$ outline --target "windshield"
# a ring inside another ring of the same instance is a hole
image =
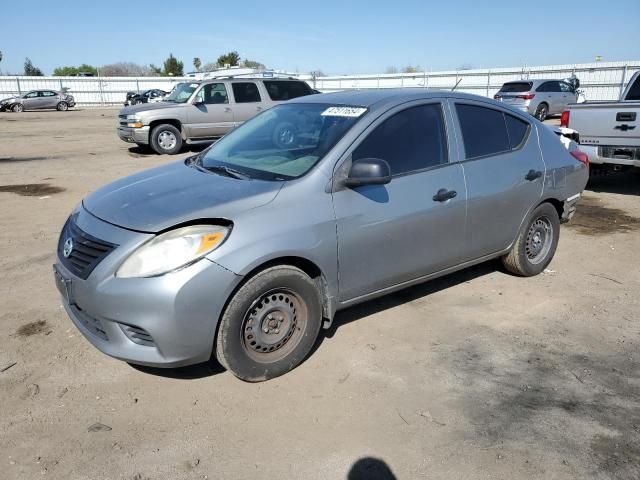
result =
[[[236,170],[249,177],[267,180],[287,180],[299,177],[307,173],[342,137],[366,112],[367,108],[321,104],[307,104],[297,103],[279,105],[253,118],[212,146],[206,153],[202,161],[202,167],[210,169],[226,167]]]
[[[168,96],[164,98],[164,102],[185,103],[189,99],[195,90],[199,85],[198,83],[178,83]]]

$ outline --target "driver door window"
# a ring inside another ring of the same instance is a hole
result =
[[[208,105],[223,104],[229,104],[227,91],[225,85],[222,83],[214,83],[212,84],[206,84],[200,91],[197,96],[198,102]]]

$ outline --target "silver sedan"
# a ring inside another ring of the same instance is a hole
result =
[[[62,92],[51,90],[32,90],[23,95],[9,98],[0,101],[0,111],[5,111],[20,112],[28,110],[55,109],[59,111],[65,111],[75,106],[75,101],[74,97]]]

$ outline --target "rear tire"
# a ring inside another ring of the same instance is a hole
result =
[[[540,121],[543,122],[548,116],[548,106],[546,103],[542,103],[537,106],[534,116]]]
[[[59,102],[56,107],[58,111],[67,111],[68,109],[68,104],[65,102]]]
[[[12,112],[17,113],[23,112],[24,108],[22,104],[18,103],[14,105],[13,105],[12,109],[11,107]]]
[[[180,130],[173,125],[169,124],[162,124],[153,128],[150,138],[152,147],[155,152],[159,154],[166,154],[173,155],[179,153],[181,150],[183,141],[181,135]]]
[[[216,356],[219,362],[237,377],[248,382],[260,382],[285,374],[300,364],[312,350],[318,335],[322,319],[322,304],[318,290],[313,280],[301,270],[292,266],[276,266],[260,272],[246,282],[231,299],[220,321],[216,342]]]
[[[522,227],[509,253],[502,257],[503,264],[507,270],[514,274],[522,276],[533,276],[542,272],[552,260],[558,244],[560,224],[557,210],[550,203],[543,203],[534,209]]]

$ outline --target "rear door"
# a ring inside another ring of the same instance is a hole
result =
[[[389,184],[363,186],[354,188],[338,187],[333,194],[334,209],[337,221],[340,301],[347,301],[409,281],[458,263],[463,254],[466,198],[461,164],[449,163],[449,148],[452,138],[446,129],[442,104],[434,101],[397,107],[381,116],[346,153],[345,169],[352,160],[375,157],[386,160],[390,165],[393,177]],[[451,199],[436,200],[433,196],[442,190],[457,192]]]
[[[234,127],[233,111],[230,103],[227,89],[224,83],[207,83],[201,86],[200,90],[196,93],[194,103],[188,105],[187,121],[188,119],[188,137],[195,139],[208,139],[220,137],[227,133]]]
[[[262,96],[256,82],[252,81],[248,82],[232,82],[231,85],[235,104],[233,110],[235,127],[261,112],[265,107],[262,103]]]
[[[41,104],[39,108],[56,108],[59,100],[56,92],[50,91],[40,91],[41,97],[40,96]]]
[[[577,96],[573,87],[569,84],[565,82],[558,82],[560,87],[561,95],[560,103],[559,108],[561,113],[566,110],[568,105],[571,103],[575,103],[577,99]]]
[[[545,165],[538,146],[534,126],[519,116],[513,115],[484,103],[464,100],[452,100],[453,110],[457,116],[457,128],[462,140],[461,164],[464,171],[468,195],[466,241],[466,260],[477,259],[506,249],[515,238],[522,222],[530,209],[537,204],[542,194],[545,171]]]

